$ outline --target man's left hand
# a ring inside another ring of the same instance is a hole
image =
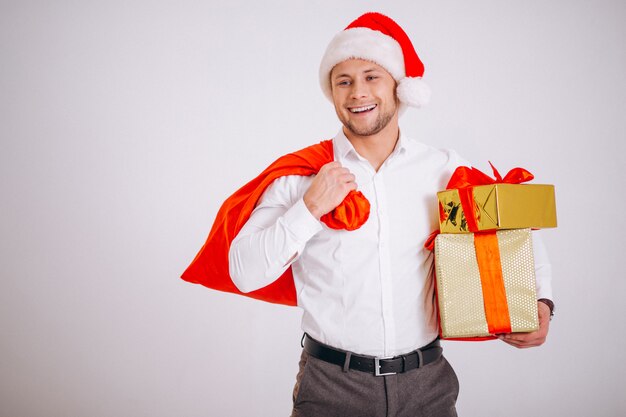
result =
[[[539,328],[537,331],[528,333],[515,333],[502,335],[498,335],[498,338],[506,343],[518,348],[528,348],[542,345],[546,340],[549,328],[550,318],[550,309],[544,302],[538,302],[538,310]]]

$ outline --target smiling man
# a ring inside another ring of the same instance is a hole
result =
[[[351,134],[362,138],[375,135],[387,128],[392,130],[397,123],[397,112],[398,104],[395,95],[395,87],[396,83],[392,76],[383,68],[376,64],[368,61],[357,59],[351,59],[338,64],[331,72],[330,78],[333,86],[332,95],[338,117]]]
[[[466,164],[455,152],[437,149],[406,137],[400,132],[398,119],[408,106],[419,107],[428,100],[429,92],[422,80],[424,68],[405,32],[391,18],[375,13],[368,13],[358,18],[332,40],[321,62],[320,81],[323,92],[332,102],[342,127],[332,141],[332,161],[324,164],[316,175],[283,175],[272,181],[230,246],[229,259],[230,278],[241,292],[256,291],[272,285],[287,271],[292,271],[298,306],[303,309],[304,346],[294,392],[293,416],[454,416],[459,381],[443,355],[439,340],[432,274],[432,255],[422,247],[430,232],[437,227],[436,192],[443,188],[457,166]],[[369,212],[356,227],[330,228],[324,217],[338,208],[357,189],[369,203]],[[542,345],[547,333],[550,310],[546,304],[539,303],[541,329],[534,333],[507,337],[506,341],[518,347]],[[536,254],[539,298],[551,298],[549,263],[540,249]]]

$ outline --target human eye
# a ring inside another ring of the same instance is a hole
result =
[[[346,79],[341,79],[336,82],[337,87],[338,86],[348,86],[350,85],[350,81]]]
[[[365,78],[369,81],[372,81],[377,79],[380,78],[376,75],[369,75]]]

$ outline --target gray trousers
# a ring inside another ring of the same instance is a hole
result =
[[[303,351],[301,357],[293,395],[294,403],[292,417],[453,417],[457,416],[455,405],[459,388],[458,380],[452,368],[443,356],[434,362],[423,367],[399,374],[379,377],[356,370],[343,371],[342,367],[314,358]]]

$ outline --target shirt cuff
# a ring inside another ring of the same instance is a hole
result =
[[[282,220],[285,226],[298,242],[303,243],[309,240],[317,233],[323,229],[321,222],[313,216],[306,206],[302,197],[283,215]]]
[[[544,298],[548,299],[553,300],[552,288],[551,283],[551,267],[548,263],[548,265],[537,266],[536,271],[537,298],[537,299]]]

